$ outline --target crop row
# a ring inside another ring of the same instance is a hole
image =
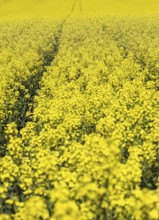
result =
[[[11,55],[15,50],[15,57],[11,58],[11,69],[1,76],[5,78],[6,87],[1,90],[5,92],[2,96],[8,101],[0,99],[2,108],[1,112],[4,137],[6,141],[3,156],[0,163],[1,174],[0,181],[1,185],[0,190],[2,219],[31,220],[42,219],[49,220],[70,220],[74,219],[83,220],[148,220],[158,220],[159,214],[159,117],[158,67],[159,53],[158,36],[159,26],[156,18],[142,19],[144,20],[111,18],[87,19],[69,19],[64,23],[57,52],[52,62],[53,45],[57,43],[54,33],[59,33],[57,27],[52,32],[53,27],[42,23],[29,30],[29,39],[23,34],[16,43],[15,28],[9,29],[11,38],[8,40],[14,39],[15,49],[11,43],[6,53],[11,49]],[[27,100],[26,95],[30,95],[30,85],[34,85],[32,90],[33,94],[32,107],[27,109],[27,116],[22,111]],[[28,45],[33,54],[30,61],[26,56]],[[49,66],[44,68],[47,64],[45,54],[49,55]],[[14,72],[17,60],[21,67]],[[24,90],[18,90],[19,86],[25,86]],[[32,71],[27,71],[30,63]],[[6,55],[1,58],[4,64],[8,63],[3,60]],[[27,67],[23,65],[27,60]],[[31,82],[35,76],[35,83]]]

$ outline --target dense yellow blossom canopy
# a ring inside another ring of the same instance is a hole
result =
[[[0,0],[0,18],[6,19],[25,18],[37,18],[41,17],[46,18],[58,18],[63,17],[68,15],[75,5],[74,16],[92,16],[119,15],[127,15],[134,14],[132,15],[158,14],[159,10],[159,0]]]
[[[0,0],[0,220],[159,220],[159,15],[159,1],[154,0],[42,0]]]

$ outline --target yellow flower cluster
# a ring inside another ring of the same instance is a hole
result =
[[[0,130],[1,134],[0,139],[0,144],[4,144],[6,140],[4,133],[5,128],[6,124],[13,122],[17,123],[19,128],[24,126],[26,120],[28,119],[31,112],[31,100],[34,95],[35,91],[39,86],[38,82],[42,74],[45,69],[46,64],[52,61],[54,55],[52,53],[52,48],[56,47],[57,41],[57,36],[61,26],[54,22],[49,23],[43,20],[42,21],[6,22],[0,24],[1,29],[0,40],[0,45],[1,49],[0,54],[0,78],[1,82],[0,89]],[[0,155],[4,155],[4,145],[0,151]]]
[[[144,18],[122,18],[116,17],[84,18],[74,18],[70,16],[67,20],[51,21],[43,19],[39,20],[18,22],[13,21],[1,23],[0,44],[1,49],[0,54],[0,147],[0,220],[106,220],[142,220],[159,220],[159,80],[158,76],[159,70],[158,18],[154,17]],[[80,5],[78,0],[73,12],[78,14]]]

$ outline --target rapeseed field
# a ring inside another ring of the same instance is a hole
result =
[[[32,0],[0,0],[0,220],[159,220],[159,1],[155,0]]]

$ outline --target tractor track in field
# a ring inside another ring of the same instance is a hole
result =
[[[30,96],[26,97],[25,94],[24,89],[18,88],[17,89],[18,93],[19,91],[19,96],[16,102],[12,108],[10,108],[6,109],[7,112],[11,111],[13,113],[6,117],[3,123],[0,127],[0,157],[1,157],[5,156],[6,148],[8,140],[8,137],[6,137],[6,129],[7,125],[13,122],[16,123],[18,131],[25,127],[27,122],[32,121],[32,114],[34,110],[34,99],[38,94],[40,87],[41,80],[43,76],[44,72],[46,72],[48,67],[52,65],[51,64],[54,60],[58,52],[60,43],[60,39],[62,34],[62,27],[60,27],[58,31],[57,35],[54,36],[55,40],[55,41],[52,45],[53,50],[46,54],[45,53],[43,57],[42,56],[43,62],[41,69],[39,72],[36,68],[37,68],[35,65],[35,69],[31,70],[36,73],[27,78],[27,80],[22,81],[21,84],[24,88],[28,90],[27,94]]]
[[[71,16],[73,14],[78,0],[74,0],[71,11],[61,24],[58,31],[57,30],[57,34],[55,37],[55,43],[53,43],[51,51],[43,57],[44,60],[41,71],[36,71],[36,73],[32,75],[26,80],[22,82],[23,86],[28,89],[29,98],[26,98],[23,89],[18,91],[20,95],[17,101],[12,109],[8,109],[12,111],[12,112],[11,116],[8,116],[5,120],[3,124],[0,128],[0,136],[1,134],[0,143],[0,147],[1,145],[0,152],[0,157],[6,156],[5,155],[8,139],[6,136],[6,130],[7,124],[14,122],[16,123],[18,131],[20,132],[20,130],[26,126],[27,122],[31,122],[33,119],[32,120],[32,115],[34,111],[34,100],[36,96],[37,96],[41,86],[41,82],[44,72],[46,72],[48,67],[52,64],[54,60],[58,53],[60,47],[61,37],[63,33],[63,29],[65,25]]]
[[[53,45],[53,49],[49,55],[49,59],[46,60],[45,64],[41,73],[39,73],[39,75],[38,80],[33,80],[33,84],[35,84],[35,86],[33,86],[33,94],[31,95],[31,99],[29,103],[29,106],[31,103],[31,113],[35,112],[34,111],[34,98],[37,94],[38,96],[38,92],[40,89],[40,85],[43,74],[43,73],[47,71],[47,69],[53,62],[58,53],[61,43],[61,38],[63,34],[63,29],[65,25],[68,21],[74,12],[75,10],[76,4],[80,1],[80,7],[82,12],[82,8],[81,1],[82,0],[74,0],[70,13],[68,15],[61,24],[61,26],[58,31],[58,35],[55,37],[56,41],[55,45]],[[32,119],[31,118],[27,118],[26,116],[27,110],[24,116],[21,117],[26,119],[24,125],[21,125],[20,124],[19,129],[21,129],[25,126],[28,121],[32,121]],[[32,81],[32,78],[31,80],[28,81]]]
[[[82,4],[82,0],[80,0],[80,9],[81,13],[83,13]]]
[[[21,104],[21,100],[17,102],[16,106],[15,104],[15,109],[13,109],[13,118],[9,120],[12,121],[16,122],[18,130],[20,130],[25,126],[28,121],[32,121],[32,118],[27,116],[28,111],[32,114],[34,110],[34,97],[38,95],[38,91],[40,90],[40,86],[41,80],[43,76],[44,72],[46,72],[48,67],[52,64],[54,60],[58,53],[60,45],[61,37],[63,32],[63,28],[73,13],[75,9],[76,4],[78,0],[74,0],[74,2],[72,8],[70,12],[66,18],[61,24],[60,29],[59,27],[58,33],[55,37],[55,44],[52,45],[52,51],[50,51],[50,53],[45,55],[44,59],[44,63],[41,71],[33,75],[24,82],[24,86],[26,86],[29,90],[30,99],[26,101],[26,105],[22,106]],[[19,114],[20,115],[15,115],[14,112],[17,112],[16,109],[20,109]],[[24,99],[23,94],[21,94],[21,91],[19,91],[21,95],[22,99]],[[16,121],[14,120],[17,119]]]

